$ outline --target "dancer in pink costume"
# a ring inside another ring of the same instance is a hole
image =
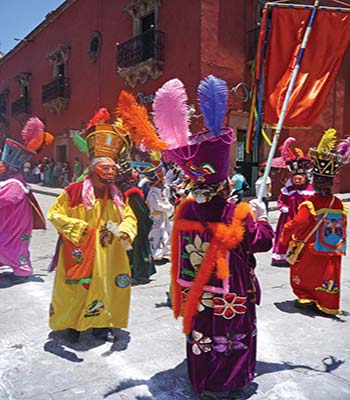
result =
[[[38,203],[26,182],[19,173],[23,164],[36,154],[35,150],[40,150],[51,139],[51,135],[43,131],[43,123],[38,118],[31,118],[26,125],[22,132],[22,138],[24,139],[26,146],[11,139],[6,139],[4,147],[1,155],[0,168],[0,266],[8,266],[12,268],[13,272],[12,283],[20,283],[24,281],[26,277],[32,275],[33,271],[29,249],[33,229],[45,229],[45,219]]]
[[[280,242],[280,238],[284,225],[292,219],[297,213],[299,205],[314,194],[314,190],[312,185],[309,180],[308,171],[311,165],[311,159],[303,154],[302,150],[298,148],[295,148],[295,155],[289,147],[296,139],[292,137],[288,137],[281,147],[281,154],[283,159],[287,166],[290,173],[290,177],[287,181],[284,187],[282,187],[277,202],[278,208],[281,214],[277,223],[271,264],[272,266],[287,267],[289,266],[285,259],[288,247]]]

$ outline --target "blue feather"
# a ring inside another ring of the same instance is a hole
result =
[[[199,105],[205,120],[206,126],[215,136],[219,136],[223,121],[227,110],[228,88],[226,82],[212,75],[209,75],[201,81],[198,87],[198,97]]]

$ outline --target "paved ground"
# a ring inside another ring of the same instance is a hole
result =
[[[53,253],[56,237],[54,229],[49,225],[47,231],[35,231],[32,243],[32,255],[35,271],[33,278],[25,284],[11,286],[5,268],[0,272],[0,400],[74,400],[78,399],[91,400],[144,400],[197,399],[188,382],[186,372],[184,339],[179,321],[174,321],[170,309],[165,306],[165,294],[169,281],[169,265],[159,266],[153,281],[147,285],[132,287],[132,301],[129,329],[117,331],[119,340],[114,344],[102,344],[94,339],[89,332],[84,333],[81,342],[73,346],[66,341],[63,335],[56,337],[49,330],[47,320],[53,276],[47,273],[47,266]],[[314,312],[294,309],[293,296],[288,283],[289,270],[270,267],[270,253],[257,255],[258,263],[257,271],[263,290],[262,304],[258,309],[258,336],[257,375],[255,381],[244,391],[237,395],[238,399],[295,400],[350,400],[350,348],[349,329],[350,325],[349,306],[350,295],[349,256],[343,258],[343,269],[341,306],[345,313],[339,317],[323,317]],[[45,213],[55,197],[42,194],[36,195]],[[277,212],[270,212],[273,225],[278,217]]]

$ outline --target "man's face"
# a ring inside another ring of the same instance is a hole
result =
[[[331,188],[333,184],[333,178],[329,177],[325,177],[314,175],[313,180],[313,186],[316,191],[326,190]]]
[[[116,165],[114,161],[110,160],[105,160],[100,162],[93,167],[93,173],[95,173],[100,182],[107,184],[109,184],[113,183],[116,177]]]
[[[297,174],[297,175],[292,176],[292,183],[297,186],[301,186],[305,184],[306,182],[306,176],[301,174]]]

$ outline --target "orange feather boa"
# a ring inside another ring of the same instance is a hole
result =
[[[182,202],[179,206],[174,219],[174,225],[172,235],[171,249],[172,259],[172,298],[173,312],[176,319],[183,313],[183,329],[184,333],[189,334],[192,327],[192,320],[197,312],[197,307],[205,285],[209,280],[216,265],[216,276],[220,279],[225,279],[229,277],[229,268],[228,259],[229,251],[234,249],[242,242],[245,232],[245,220],[249,214],[253,214],[250,207],[247,203],[239,203],[235,209],[232,220],[229,225],[223,223],[217,222],[208,223],[208,229],[212,234],[212,238],[207,251],[199,268],[199,272],[194,279],[185,303],[183,305],[182,296],[182,288],[177,281],[180,262],[179,258],[180,232],[197,231],[202,234],[206,228],[199,221],[185,220],[180,218],[185,207],[193,201],[188,199]]]

